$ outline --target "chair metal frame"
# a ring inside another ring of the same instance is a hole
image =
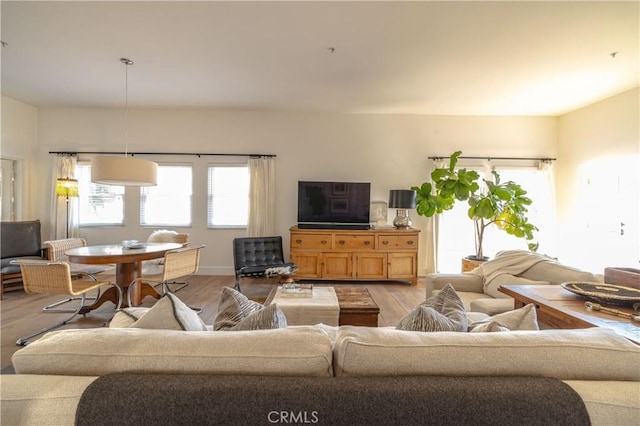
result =
[[[93,299],[87,298],[86,293],[105,285],[113,285],[118,291],[118,300],[116,304],[116,310],[120,309],[122,302],[122,291],[116,284],[109,281],[98,281],[89,274],[84,274],[90,279],[73,279],[71,269],[67,262],[56,262],[36,260],[17,260],[12,263],[20,265],[25,291],[29,294],[67,294],[81,301],[77,308],[71,311],[72,315],[66,319],[49,327],[19,338],[15,343],[20,346],[28,345],[28,340],[42,334],[66,324],[79,314],[86,315],[86,301]]]
[[[178,278],[184,277],[196,273],[199,267],[200,250],[206,246],[203,245],[195,247],[187,247],[171,250],[165,253],[163,271],[160,278],[157,276],[144,276],[136,278],[127,288],[127,303],[131,307],[131,290],[134,285],[144,282],[154,286],[161,286],[163,296],[170,292],[174,294],[176,290],[172,290],[168,285],[172,283]],[[197,311],[201,313],[201,308],[191,308]]]
[[[189,234],[183,233],[176,233],[174,237],[172,242],[178,243],[183,245],[183,247],[187,247]],[[175,287],[170,291],[174,293],[181,290],[189,285],[189,283],[185,281],[181,281],[179,282],[174,280],[166,285],[175,285]],[[152,238],[148,238],[146,242],[165,242],[161,240],[153,240]],[[156,287],[160,286],[163,283],[158,283],[153,286]],[[158,264],[159,266],[164,264],[164,258],[161,264]]]
[[[84,265],[69,263],[65,253],[69,249],[87,246],[86,241],[82,238],[68,238],[66,239],[43,241],[43,250],[47,260],[55,262],[61,261],[68,262],[71,269],[71,274],[73,279],[81,278],[84,276],[88,276],[95,281],[97,281],[95,274],[111,269],[109,265]],[[56,307],[82,299],[79,297],[70,297],[48,305],[43,308],[43,312],[58,313],[63,313],[74,312],[76,309],[56,309]],[[101,295],[101,291],[98,287],[96,296],[87,296],[86,301],[97,301]]]
[[[241,293],[240,280],[244,277],[265,277],[268,269],[274,268],[287,267],[296,268],[296,263],[285,262],[281,236],[267,236],[265,237],[238,237],[233,240],[233,250],[235,277],[235,289]]]

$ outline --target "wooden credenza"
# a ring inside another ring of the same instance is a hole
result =
[[[293,226],[290,230],[290,258],[299,268],[295,278],[304,279],[367,280],[403,280],[417,285],[417,262],[419,229],[402,230],[390,229],[357,230],[311,229],[302,229]]]

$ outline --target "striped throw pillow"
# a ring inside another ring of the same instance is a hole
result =
[[[432,332],[447,331],[466,332],[468,327],[467,319],[463,302],[452,286],[448,283],[438,294],[431,297],[426,300],[402,319],[396,328],[400,330]]]
[[[250,300],[243,294],[229,287],[224,287],[221,296],[213,328],[215,331],[222,330],[240,330],[282,328],[287,326],[285,314],[274,304],[266,308],[261,304]]]

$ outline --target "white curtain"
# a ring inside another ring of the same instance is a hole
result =
[[[275,157],[259,157],[249,159],[250,186],[249,193],[249,215],[247,231],[247,235],[251,237],[270,236],[275,232],[275,207],[276,203],[275,184]]]
[[[439,238],[440,218],[438,214],[428,218],[426,234],[426,248],[425,270],[426,274],[438,272],[438,256]],[[430,181],[431,172],[436,168],[442,168],[447,166],[447,162],[440,159],[433,160],[432,169],[429,172],[429,179]]]
[[[51,209],[52,225],[50,231],[50,240],[63,239],[67,237],[67,222],[69,227],[68,232],[69,238],[74,238],[79,236],[78,229],[78,197],[69,198],[68,213],[67,218],[67,201],[65,197],[56,195],[56,180],[59,178],[76,178],[76,170],[77,158],[74,156],[58,156],[54,158],[51,189],[52,198]]]
[[[552,253],[556,253],[558,241],[556,241],[557,231],[557,207],[554,163],[550,160],[541,160],[538,165],[538,173],[542,175],[544,183],[548,192],[546,193],[545,206],[546,211],[551,212],[551,214],[543,215],[539,214],[534,223],[538,226],[540,230],[538,234],[539,241],[544,241],[540,248],[540,252]],[[538,211],[537,204],[531,206]]]

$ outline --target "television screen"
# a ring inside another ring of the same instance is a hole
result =
[[[348,182],[324,182],[298,181],[298,222],[303,223],[341,224],[369,224],[370,197],[370,183]]]

